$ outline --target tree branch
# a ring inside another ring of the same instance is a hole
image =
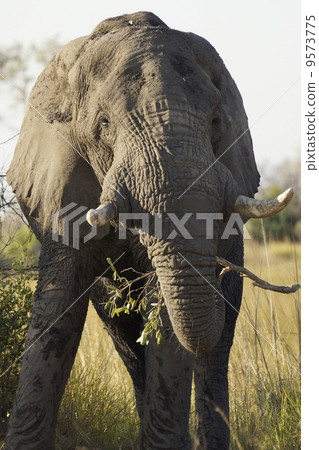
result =
[[[2,142],[0,142],[0,145],[3,145],[12,140],[20,134],[19,132],[17,133],[11,137],[6,140]]]
[[[296,292],[301,286],[300,284],[295,284],[288,286],[281,286],[273,285],[263,280],[255,275],[247,269],[243,267],[235,265],[224,259],[216,256],[216,262],[224,267],[219,276],[219,282],[221,283],[223,276],[228,272],[232,270],[240,274],[249,278],[254,281],[253,285],[266,290],[271,290],[273,291],[287,294]]]

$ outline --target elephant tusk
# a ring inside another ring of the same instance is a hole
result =
[[[116,214],[116,209],[113,204],[109,203],[111,204],[102,204],[96,209],[90,209],[87,214],[86,218],[89,224],[92,226],[96,225],[96,226],[100,227],[105,225],[115,218]]]
[[[294,193],[293,189],[289,188],[284,192],[276,197],[268,199],[260,200],[239,195],[234,205],[234,211],[238,213],[242,216],[248,218],[260,218],[272,216],[278,213],[286,207],[292,198]]]

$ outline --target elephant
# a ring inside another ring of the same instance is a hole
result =
[[[229,429],[225,417],[229,418],[228,361],[242,294],[242,278],[234,272],[226,273],[220,284],[216,257],[220,256],[238,265],[243,265],[243,237],[241,232],[229,233],[228,238],[221,238],[230,217],[235,213],[244,221],[251,217],[264,217],[279,212],[292,197],[291,190],[274,199],[254,200],[260,181],[246,115],[239,90],[215,49],[202,37],[172,29],[151,12],[138,12],[104,20],[88,35],[71,41],[54,56],[38,78],[29,98],[27,110],[7,178],[32,229],[41,244],[39,273],[16,396],[6,436],[5,449],[53,449],[55,440],[55,429],[60,402],[76,355],[90,298],[104,323],[133,381],[140,424],[140,449],[225,449],[229,446]],[[118,271],[140,286],[144,285],[137,274],[153,272],[163,294],[164,306],[161,311],[162,342],[158,345],[154,335],[146,347],[137,342],[143,328],[143,317],[135,313],[111,318],[104,306],[110,294],[109,287],[111,281],[110,259]],[[66,242],[64,232],[74,237],[75,231],[71,221],[53,233],[53,219],[75,206],[87,211],[87,221],[81,220],[78,246]],[[196,426],[193,443],[189,431],[190,398],[193,376],[195,385]],[[190,213],[223,215],[213,225],[213,232],[208,239],[205,233],[207,222],[188,217]],[[118,234],[121,214],[133,214],[131,231],[122,239]],[[149,230],[141,230],[137,214],[149,214]],[[163,217],[162,225],[163,237],[155,236],[154,225],[157,216]],[[192,239],[186,239],[181,224],[190,225]],[[175,216],[175,224],[167,218]]]

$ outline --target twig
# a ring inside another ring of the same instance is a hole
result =
[[[2,142],[0,142],[0,145],[3,145],[12,140],[20,134],[19,132],[17,133],[11,137],[6,140]]]
[[[228,272],[232,270],[236,272],[241,274],[242,276],[246,276],[254,281],[253,285],[261,288],[267,290],[271,290],[273,291],[287,294],[296,292],[301,286],[300,284],[295,284],[288,286],[279,286],[271,284],[263,280],[255,275],[247,269],[243,267],[235,265],[224,259],[216,256],[217,263],[225,267],[223,268],[220,274],[219,278],[219,282],[221,283],[223,276]]]
[[[7,265],[8,266],[4,266],[0,267],[0,277],[1,279],[13,276],[16,276],[19,272],[13,268]],[[38,266],[31,266],[29,267],[25,268],[24,267],[23,272],[36,272],[40,269],[39,268]]]

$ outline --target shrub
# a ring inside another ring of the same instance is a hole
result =
[[[32,284],[36,279],[35,273],[32,269],[32,261],[30,257],[26,256],[23,260],[13,263],[10,271],[3,274],[3,268],[0,272],[0,277],[1,281],[0,286],[0,418],[1,422],[5,422],[10,413],[15,395],[21,363],[21,357],[23,350],[32,303],[33,293]]]

